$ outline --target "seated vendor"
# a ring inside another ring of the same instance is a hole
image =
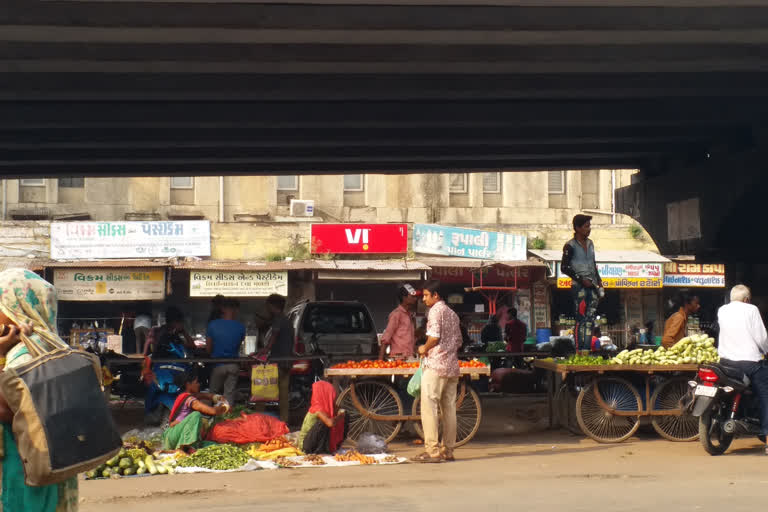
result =
[[[204,416],[220,416],[229,411],[229,405],[222,397],[208,393],[200,393],[200,385],[197,372],[193,369],[181,376],[180,382],[177,383],[183,390],[176,400],[169,416],[170,426],[163,434],[163,448],[167,450],[184,449],[196,445],[203,438],[208,427],[208,423]],[[214,406],[208,406],[203,400],[218,404]]]
[[[332,454],[339,448],[347,434],[348,423],[345,412],[341,410],[335,413],[336,391],[330,383],[323,381],[319,381],[313,384],[310,408],[304,419],[299,438],[299,448],[306,454]]]

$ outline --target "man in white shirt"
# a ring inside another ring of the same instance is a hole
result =
[[[751,295],[749,288],[743,285],[737,285],[732,289],[730,294],[731,302],[718,310],[718,320],[720,329],[718,350],[722,364],[742,370],[751,380],[753,389],[760,400],[761,412],[761,434],[765,437],[768,433],[768,368],[764,364],[764,356],[768,351],[768,335],[758,308],[750,303]],[[766,454],[768,454],[768,445],[766,445]]]

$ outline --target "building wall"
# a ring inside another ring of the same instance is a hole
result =
[[[611,212],[611,170],[564,171],[564,193],[550,193],[547,186],[550,173],[544,171],[466,174],[466,187],[459,191],[450,191],[450,177],[462,174],[363,175],[363,191],[345,191],[343,175],[307,175],[298,177],[298,190],[278,191],[276,176],[224,177],[224,221],[232,222],[236,215],[285,216],[289,214],[289,199],[314,199],[321,216],[342,220],[368,220],[488,222],[488,218],[505,223],[527,223],[529,218],[558,223],[567,221],[575,211],[583,208]],[[9,210],[39,208],[48,208],[54,216],[88,212],[94,220],[121,220],[129,213],[144,213],[165,216],[180,212],[199,215],[218,221],[220,177],[194,177],[190,188],[173,188],[169,177],[143,177],[139,178],[85,178],[83,188],[60,188],[55,179],[47,180],[40,186],[24,186],[17,180],[7,180]],[[617,170],[615,188],[629,184],[634,170]],[[489,192],[483,188],[484,174],[498,175],[499,189]],[[603,216],[595,222],[608,223],[610,216]]]
[[[60,188],[56,180],[46,180],[38,187],[21,186],[20,180],[7,180],[8,217],[31,211],[49,212],[51,217],[88,214],[94,220],[133,220],[199,217],[213,221],[213,257],[221,259],[260,259],[290,256],[297,246],[309,242],[309,221],[382,223],[391,222],[441,223],[475,228],[519,233],[544,240],[547,248],[558,248],[571,236],[570,220],[575,213],[586,211],[594,215],[594,238],[599,249],[655,249],[654,243],[645,231],[635,238],[630,233],[631,218],[621,215],[612,215],[613,189],[631,184],[633,170],[563,171],[561,189],[552,191],[552,182],[558,182],[558,175],[545,171],[497,173],[497,189],[491,190],[483,186],[487,177],[484,173],[456,174],[363,175],[363,191],[344,191],[344,175],[310,175],[297,177],[297,190],[278,190],[278,179],[272,176],[228,177],[193,177],[189,188],[173,188],[169,177],[115,178],[85,178],[83,188]],[[289,198],[315,200],[315,219],[290,217]],[[220,189],[223,181],[223,223],[220,223]],[[23,248],[11,254],[25,252]]]

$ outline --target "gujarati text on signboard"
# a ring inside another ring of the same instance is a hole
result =
[[[142,258],[204,256],[211,256],[210,229],[210,221],[157,221],[147,222],[118,221],[114,222],[54,222],[51,226],[51,258],[56,259],[98,259],[121,258]]]
[[[148,300],[163,300],[165,296],[165,271],[156,269],[121,268],[117,269],[57,269],[54,273],[54,282],[59,300],[68,301],[125,301]]]
[[[288,277],[286,272],[252,271],[235,272],[213,271],[191,271],[190,276],[190,297],[212,297],[218,295],[233,297],[266,297],[272,294],[287,296],[288,292]]]

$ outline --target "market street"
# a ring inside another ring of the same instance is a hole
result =
[[[192,475],[85,482],[81,486],[82,512],[110,510],[125,512],[152,510],[179,510],[211,512],[350,509],[403,511],[424,510],[454,511],[528,509],[610,511],[645,511],[653,503],[665,510],[729,511],[752,510],[765,495],[767,461],[756,440],[739,440],[724,457],[712,457],[705,454],[699,443],[669,443],[648,432],[624,444],[605,445],[559,432],[479,438],[457,452],[458,462],[435,465],[406,464],[398,466],[279,470],[221,475]],[[403,443],[392,445],[394,453],[413,455],[419,451]]]

